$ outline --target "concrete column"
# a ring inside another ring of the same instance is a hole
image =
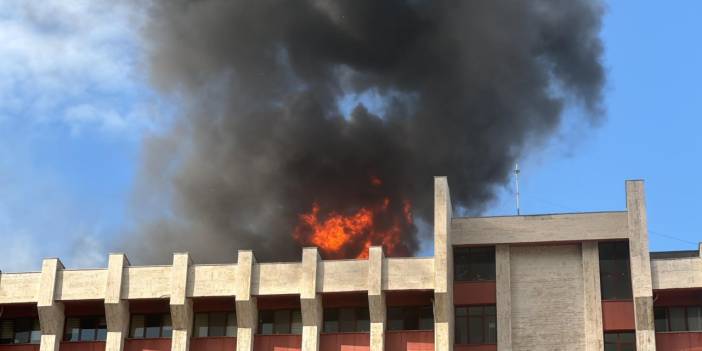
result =
[[[188,351],[189,349],[193,320],[192,299],[187,298],[187,285],[189,268],[192,262],[188,253],[174,253],[171,275],[171,285],[170,308],[173,330],[171,351]]]
[[[584,312],[585,322],[584,326],[585,340],[585,351],[598,351],[603,350],[604,346],[603,341],[603,329],[599,262],[598,241],[584,241],[582,244],[582,258],[583,280],[584,292],[583,296],[584,300]]]
[[[40,276],[37,304],[39,318],[42,335],[40,345],[40,351],[58,351],[62,340],[65,316],[63,303],[54,300],[56,286],[57,276],[64,267],[60,260],[56,258],[43,259],[42,266],[42,270]]]
[[[321,331],[323,320],[323,309],[321,295],[316,292],[317,273],[318,265],[321,260],[320,256],[316,247],[303,248],[302,263],[302,269],[300,297],[301,301],[301,310],[303,326],[302,333],[302,351],[319,351],[319,336]]]
[[[111,253],[108,258],[108,269],[104,303],[105,305],[105,314],[107,326],[107,333],[105,351],[123,351],[124,347],[124,340],[128,335],[129,322],[130,317],[128,300],[121,299],[121,293],[123,281],[123,274],[124,268],[130,265],[126,255],[119,253]]]
[[[450,228],[452,216],[452,210],[449,187],[446,177],[435,177],[434,234],[434,254],[435,286],[434,305],[435,333],[435,350],[452,351],[454,343],[454,317],[453,294],[453,251],[450,234]]]
[[[256,332],[258,321],[258,312],[256,302],[256,298],[251,294],[252,290],[252,278],[254,266],[256,261],[252,251],[239,250],[238,255],[238,260],[236,272],[236,285],[235,289],[236,297],[236,312],[238,329],[237,330],[237,351],[252,351],[254,346],[254,336]]]
[[[512,351],[512,337],[511,321],[512,317],[511,310],[511,286],[510,253],[510,248],[508,244],[498,244],[495,249],[496,269],[496,301],[497,335],[497,343],[498,351]]]
[[[626,181],[627,207],[629,235],[630,261],[635,318],[637,351],[651,351],[656,349],[653,313],[652,285],[648,238],[646,207],[643,181],[639,180]]]
[[[382,246],[374,246],[369,248],[368,263],[369,268],[368,275],[368,293],[370,324],[370,351],[385,351],[384,343],[386,327],[386,307],[385,294],[382,289],[382,276],[384,256]]]

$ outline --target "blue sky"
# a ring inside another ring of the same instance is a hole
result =
[[[0,269],[7,271],[38,269],[41,257],[60,257],[68,267],[103,266],[111,240],[130,227],[131,192],[139,167],[139,149],[144,136],[159,131],[167,125],[171,111],[149,87],[143,67],[138,31],[143,18],[116,2],[46,0],[41,2],[6,0],[0,4],[0,210]],[[702,12],[701,2],[690,0],[662,5],[650,2],[610,1],[602,34],[605,44],[605,63],[609,78],[606,90],[606,118],[594,128],[577,117],[578,111],[569,111],[563,128],[543,149],[531,150],[521,164],[522,213],[543,213],[608,210],[625,208],[624,179],[646,179],[651,250],[694,249],[702,237],[697,229],[697,213],[702,210],[702,189],[699,185],[702,174],[700,130],[702,126],[702,46],[698,44],[702,26],[696,15]],[[512,187],[500,189],[500,198],[488,207],[487,215],[514,214]]]

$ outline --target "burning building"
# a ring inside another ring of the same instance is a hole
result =
[[[297,239],[316,246],[303,248],[301,262],[259,263],[256,252],[242,250],[230,254],[237,262],[222,264],[197,264],[188,253],[174,253],[171,266],[132,266],[124,254],[109,254],[107,268],[75,270],[65,268],[57,258],[43,260],[41,273],[1,273],[0,278],[0,351],[178,351],[371,350],[375,351],[418,350],[696,350],[702,348],[702,250],[649,253],[643,181],[626,181],[626,209],[622,211],[495,217],[454,217],[447,179],[439,176],[434,185],[434,255],[430,257],[386,257],[383,247],[356,238],[354,233],[365,230],[391,204],[383,202],[345,217],[335,213],[321,219],[315,205],[302,216]],[[394,225],[407,225],[409,218],[386,222],[387,230],[376,234],[387,249],[403,250],[393,235]],[[336,253],[349,241],[356,259],[336,259]]]

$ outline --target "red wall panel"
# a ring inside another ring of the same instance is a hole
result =
[[[254,341],[254,351],[301,351],[301,335],[256,335]]]
[[[386,347],[386,351],[434,351],[434,331],[387,331],[385,341]]]
[[[320,350],[327,351],[370,351],[370,333],[329,333],[329,334],[320,334]]]
[[[664,333],[656,333],[656,346],[657,350],[666,351],[702,351],[702,332],[666,332]]]
[[[702,289],[676,289],[674,290],[658,290],[654,291],[655,307],[667,306],[687,306],[702,305]]]
[[[160,338],[158,339],[126,339],[125,342],[124,351],[171,351],[171,338]]]
[[[79,342],[67,342],[65,341],[60,343],[60,351],[105,351],[105,341],[85,342],[87,341]]]
[[[38,345],[40,344],[12,344],[10,345],[0,345],[0,351],[39,351],[40,346]]]
[[[433,291],[391,291],[386,293],[386,302],[387,306],[417,306],[432,305],[432,301],[434,297]]]
[[[603,326],[605,331],[635,330],[634,312],[633,301],[602,301],[602,312]]]
[[[496,283],[493,281],[480,281],[478,282],[454,282],[454,292],[453,297],[455,305],[475,305],[496,304]]]
[[[190,350],[195,351],[231,351],[236,350],[236,337],[199,337],[191,339]]]
[[[484,345],[455,345],[454,347],[454,351],[497,351],[497,345],[495,344],[486,344]]]

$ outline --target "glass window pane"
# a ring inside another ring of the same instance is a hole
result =
[[[161,337],[164,338],[171,338],[172,336],[172,326],[171,315],[169,314],[166,314],[162,315],[162,326]]]
[[[468,325],[469,323],[468,332],[468,344],[480,344],[484,343],[483,332],[483,321],[482,317],[469,317]]]
[[[291,329],[291,319],[290,310],[278,310],[274,312],[274,334],[289,334]]]
[[[420,307],[419,312],[419,323],[418,330],[433,330],[434,326],[433,307],[429,306]]]
[[[78,341],[80,336],[80,318],[67,318],[66,320],[65,333],[64,340],[69,341]]]
[[[403,307],[403,324],[405,330],[419,330],[419,311],[417,307],[411,306],[413,307]]]
[[[40,319],[36,318],[33,321],[33,325],[32,330],[30,334],[30,343],[35,344],[39,344],[40,342],[41,336],[41,332],[39,320]]]
[[[619,351],[616,343],[613,343],[609,344],[605,344],[604,349],[604,351]]]
[[[161,332],[162,316],[160,315],[145,315],[145,338],[158,338],[161,336]]]
[[[98,320],[96,334],[96,340],[99,341],[106,341],[107,330],[106,321],[105,317],[99,317]]]
[[[685,309],[682,307],[669,307],[670,330],[673,331],[686,331],[685,324]]]
[[[14,340],[14,320],[0,320],[0,344],[11,344]]]
[[[30,335],[32,328],[32,319],[23,318],[21,319],[17,319],[15,323],[15,334],[14,343],[29,343],[30,339]]]
[[[274,333],[274,318],[273,311],[259,311],[259,333],[263,335],[270,335]]]
[[[225,332],[226,336],[234,337],[237,336],[237,325],[236,314],[233,312],[231,312],[227,314],[227,321],[226,330]]]
[[[468,315],[471,316],[482,316],[483,314],[483,307],[481,306],[474,306],[468,308]]]
[[[605,333],[604,335],[604,339],[605,343],[612,343],[616,344],[618,340],[618,335],[615,333]]]
[[[194,330],[193,332],[195,337],[208,337],[208,327],[209,319],[207,313],[196,313],[194,320]]]
[[[145,319],[144,315],[133,315],[131,319],[130,328],[130,332],[131,338],[144,338],[144,329]]]
[[[455,344],[468,344],[468,322],[467,317],[463,316],[459,316],[457,315],[455,319]]]
[[[485,338],[486,338],[485,342],[489,344],[495,344],[496,342],[497,335],[496,334],[496,317],[494,316],[486,316],[485,319]]]
[[[337,333],[339,330],[339,325],[338,321],[339,317],[338,309],[334,308],[324,309],[323,315],[324,313],[323,319],[324,317],[323,331],[327,333]]]
[[[339,311],[339,330],[342,332],[355,332],[355,312],[353,308],[340,308]]]
[[[668,324],[667,313],[666,308],[656,308],[654,309],[655,331],[658,332],[664,332],[668,331]]]
[[[358,332],[366,332],[370,331],[370,325],[369,310],[366,306],[361,308],[356,309],[356,317],[357,321],[356,330]]]
[[[388,307],[387,311],[388,327],[387,325],[388,330],[404,330],[404,326],[403,311],[400,307]]]
[[[696,306],[694,307],[687,307],[688,329],[688,331],[698,331],[702,330],[702,308]]]
[[[299,310],[293,310],[292,313],[292,320],[291,329],[290,333],[293,334],[298,335],[302,333],[302,322],[301,311]]]
[[[624,241],[619,241],[615,242],[599,242],[600,275],[602,300],[625,299],[631,299],[632,295],[631,290],[631,280],[629,270],[629,253],[628,242]]]
[[[457,281],[470,281],[495,280],[495,251],[494,247],[475,247],[473,248],[458,248],[454,249],[454,279]]]
[[[88,317],[80,318],[80,326],[81,330],[80,335],[80,341],[94,341],[96,338],[96,326],[97,322],[95,318]]]
[[[619,333],[619,339],[620,343],[622,342],[627,343],[631,343],[635,342],[635,333],[631,332],[627,332],[623,333]]]
[[[209,332],[208,336],[219,337],[225,335],[226,319],[226,312],[214,312],[209,314]]]

